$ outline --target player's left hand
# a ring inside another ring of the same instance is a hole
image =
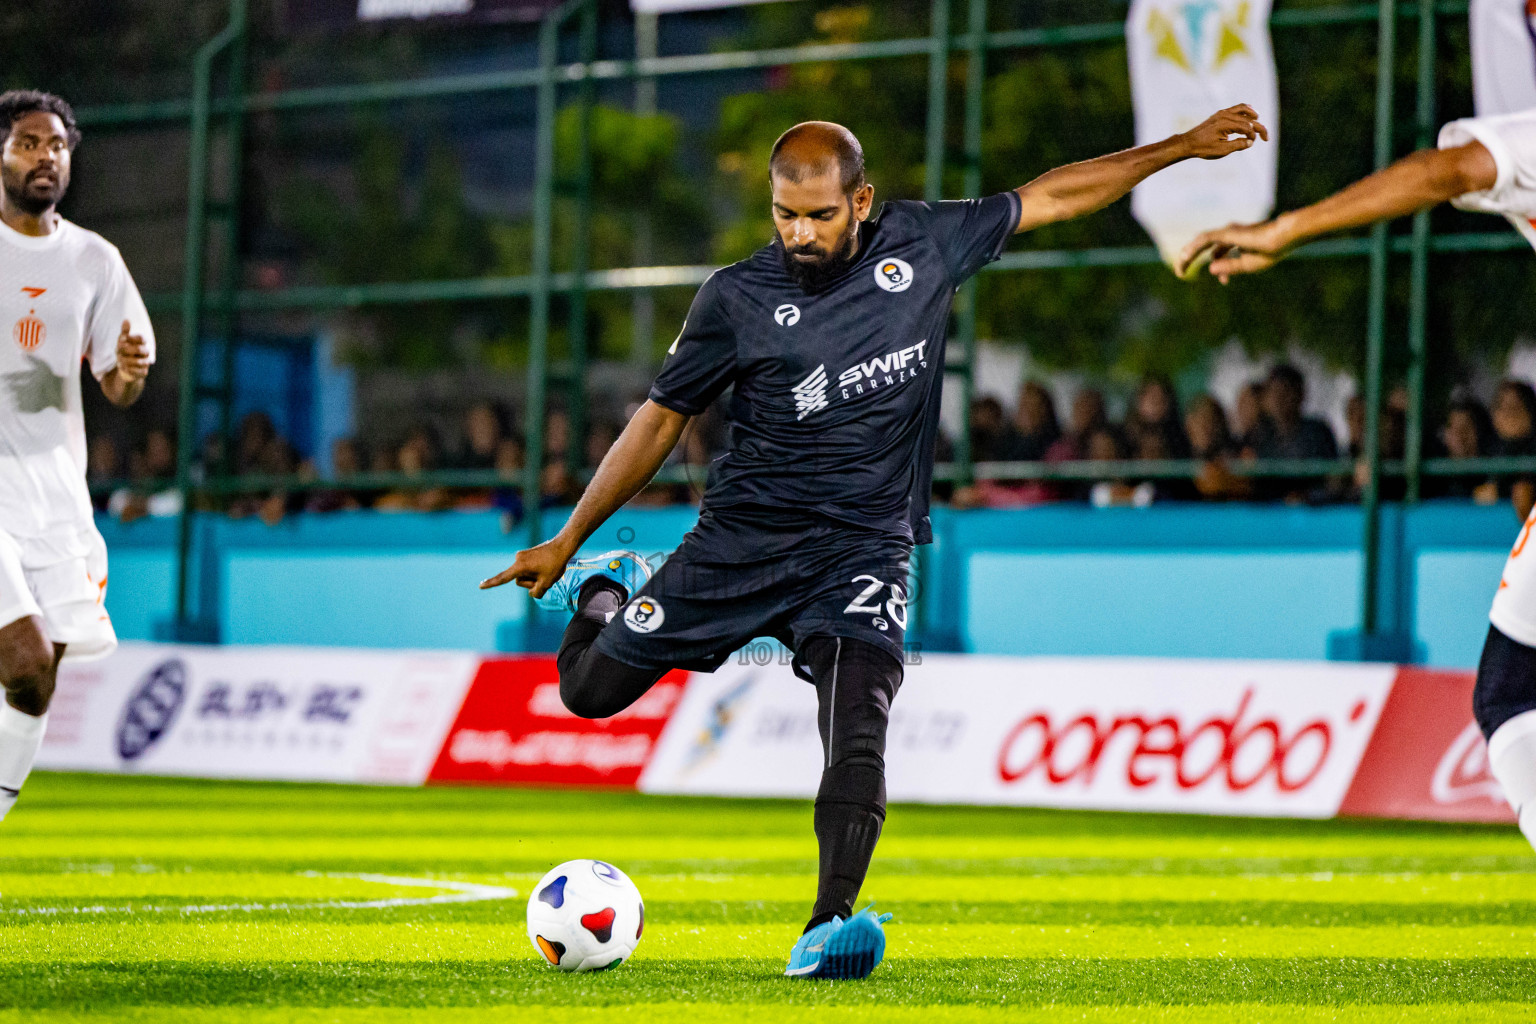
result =
[[[1246,104],[1240,104],[1218,112],[1181,136],[1190,156],[1205,159],[1217,159],[1251,147],[1259,139],[1268,142],[1269,136],[1268,129],[1259,121],[1257,112]]]
[[[122,324],[116,348],[117,370],[120,379],[126,383],[133,383],[145,380],[151,363],[148,346],[142,336],[132,334],[129,321],[125,320]]]

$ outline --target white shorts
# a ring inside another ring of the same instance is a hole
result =
[[[107,581],[107,553],[105,543],[92,527],[88,554],[38,567],[24,568],[21,546],[8,534],[0,530],[0,627],[34,615],[43,618],[47,640],[64,646],[66,660],[93,660],[107,656],[117,648],[117,638],[104,605]]]

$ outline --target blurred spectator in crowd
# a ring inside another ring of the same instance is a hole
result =
[[[440,467],[442,447],[436,432],[430,425],[423,423],[414,427],[396,451],[395,460],[398,471],[408,477],[418,477]],[[374,508],[379,511],[439,511],[452,505],[452,496],[446,488],[419,486],[399,488],[388,492],[375,501]]]
[[[360,444],[355,438],[340,438],[333,441],[331,451],[332,479],[338,486],[319,489],[310,492],[304,506],[306,511],[319,512],[349,511],[367,507],[369,497],[365,492],[349,489],[345,485],[363,471],[366,460]]]
[[[464,414],[462,445],[457,455],[452,461],[452,468],[489,470],[495,467],[499,447],[502,441],[510,435],[508,414],[504,405],[496,401],[487,400],[474,403]]]
[[[1090,505],[1098,508],[1124,506],[1145,507],[1152,503],[1156,495],[1155,486],[1149,482],[1133,484],[1122,477],[1102,479],[1092,482],[1087,492],[1087,499]],[[1089,433],[1085,447],[1086,459],[1094,461],[1118,461],[1127,459],[1129,450],[1121,434],[1112,427],[1105,425]]]
[[[1265,386],[1263,382],[1254,381],[1240,389],[1235,400],[1231,433],[1234,447],[1240,452],[1247,453],[1251,458],[1259,438],[1260,426],[1264,419],[1263,407]]]
[[[259,410],[254,410],[243,417],[237,430],[236,437],[234,471],[242,475],[262,472],[259,467],[267,453],[268,445],[278,436],[273,422],[268,414]]]
[[[237,495],[230,503],[227,512],[231,518],[257,517],[268,526],[275,526],[289,513],[303,510],[304,504],[303,497],[282,487],[265,493]],[[272,431],[256,456],[255,463],[243,472],[264,476],[313,478],[313,467],[306,464],[301,466],[297,453],[289,441]]]
[[[116,441],[108,434],[102,433],[91,437],[88,448],[87,482],[92,491],[92,501],[96,511],[106,511],[111,492],[98,492],[98,488],[107,486],[117,481],[122,471],[121,460]]]
[[[1171,460],[1177,457],[1170,447],[1172,437],[1167,430],[1157,427],[1146,427],[1133,434],[1134,456],[1138,461],[1159,462]],[[1146,486],[1151,487],[1154,501],[1190,501],[1198,497],[1193,482],[1187,478],[1158,476],[1145,479],[1139,483],[1138,487]],[[1182,437],[1182,427],[1178,436]]]
[[[1026,381],[1020,388],[1011,430],[1004,434],[998,449],[1001,461],[1041,461],[1061,434],[1052,396],[1047,389],[1035,381]]]
[[[565,460],[547,462],[541,474],[541,504],[544,508],[573,506],[581,495],[581,483],[570,470]]]
[[[108,502],[107,511],[127,523],[146,516],[174,516],[180,514],[182,506],[181,493],[173,486],[167,486],[176,476],[176,446],[173,434],[162,428],[152,428],[146,435],[142,446],[130,454],[129,465],[130,485],[114,492]]]
[[[1191,401],[1185,416],[1185,429],[1192,457],[1202,461],[1202,466],[1193,483],[1198,495],[1207,500],[1228,500],[1247,496],[1250,492],[1250,482],[1245,478],[1234,475],[1228,466],[1237,453],[1237,448],[1231,436],[1225,412],[1219,402],[1210,394],[1201,394]]]
[[[617,439],[619,431],[614,425],[605,420],[599,420],[590,424],[585,442],[585,466],[594,469],[599,465]],[[706,466],[712,457],[704,431],[695,429],[688,432],[696,439],[692,455],[698,459],[697,463]]]
[[[1320,420],[1303,415],[1305,396],[1305,382],[1301,372],[1291,365],[1282,363],[1271,369],[1263,390],[1263,416],[1255,429],[1251,449],[1258,459],[1335,459],[1338,455],[1337,442],[1328,426]],[[1321,483],[1320,477],[1268,478],[1255,487],[1261,496],[1293,503],[1306,501]]]
[[[1482,403],[1468,395],[1452,400],[1438,438],[1441,456],[1451,459],[1467,459],[1488,455],[1495,436],[1490,415]],[[1427,496],[1465,498],[1473,498],[1486,477],[1478,474],[1423,478],[1423,491]]]
[[[1488,454],[1503,457],[1536,456],[1536,392],[1524,381],[1507,379],[1499,385],[1492,408],[1492,421],[1496,437]],[[1474,496],[1480,501],[1487,503],[1509,498],[1523,518],[1529,515],[1536,492],[1536,482],[1530,474],[1501,474],[1479,487]]]
[[[1013,449],[1012,431],[1005,417],[1001,403],[994,396],[986,395],[974,399],[971,405],[969,421],[970,452],[972,462],[1004,461]]]
[[[1129,443],[1139,451],[1144,447],[1166,453],[1163,458],[1180,459],[1189,457],[1189,443],[1180,420],[1177,398],[1170,381],[1165,376],[1149,375],[1143,379],[1134,396],[1126,419],[1125,430]],[[1146,437],[1151,434],[1159,435],[1160,441],[1148,442]]]
[[[503,532],[509,532],[512,526],[521,519],[524,507],[521,494],[522,476],[525,465],[525,453],[522,444],[516,438],[506,437],[498,445],[494,467],[504,484],[492,491],[492,507],[503,514]]]
[[[555,408],[548,411],[545,421],[544,454],[546,463],[566,461],[571,444],[571,422],[568,414],[562,409]]]
[[[1096,389],[1084,387],[1073,399],[1069,417],[1068,430],[1047,450],[1046,459],[1053,462],[1069,461],[1085,458],[1087,437],[1095,430],[1107,424],[1107,413],[1103,393]]]
[[[1345,501],[1357,502],[1362,499],[1369,475],[1369,467],[1364,455],[1364,402],[1358,401],[1358,411],[1353,413],[1347,405],[1346,416],[1350,421],[1351,438],[1348,453],[1355,461],[1352,477],[1342,495]],[[1391,406],[1384,406],[1380,414],[1378,430],[1378,444],[1382,462],[1404,459],[1406,446],[1406,416],[1402,410]],[[1379,496],[1381,500],[1394,501],[1402,500],[1406,493],[1406,479],[1401,476],[1390,476],[1383,474],[1379,482]],[[1357,398],[1350,398],[1350,406],[1357,404]]]

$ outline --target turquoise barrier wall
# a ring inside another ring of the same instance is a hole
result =
[[[1029,510],[958,512],[935,510],[936,544],[922,551],[914,571],[912,639],[926,649],[1008,654],[1184,656],[1315,659],[1327,656],[1329,634],[1358,627],[1360,518],[1356,508],[1169,506],[1141,510],[1053,506]],[[363,512],[295,518],[276,527],[210,518],[198,522],[194,604],[226,642],[478,649],[551,649],[564,622],[531,609],[523,592],[510,587],[482,593],[477,581],[508,565],[519,544],[495,513],[381,514]],[[1416,661],[1452,667],[1475,665],[1503,560],[1520,524],[1507,508],[1431,502],[1411,509],[1385,510],[1381,604],[1385,626],[1412,633]],[[104,520],[101,525],[112,555],[107,605],[122,638],[151,639],[173,609],[174,522],[149,520],[127,525]],[[697,518],[692,508],[624,510],[593,539],[590,551],[626,546],[660,554],[671,551]]]

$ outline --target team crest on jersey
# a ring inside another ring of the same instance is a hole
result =
[[[13,328],[13,338],[22,349],[29,352],[38,348],[46,338],[47,330],[45,323],[35,316],[35,311],[29,311],[28,315],[18,320]]]
[[[884,290],[895,293],[907,290],[914,282],[914,271],[910,264],[903,260],[893,257],[879,260],[874,267],[874,277],[878,286]]]
[[[642,597],[630,602],[626,607],[624,613],[624,622],[630,630],[640,633],[650,633],[660,628],[665,619],[665,613],[659,602],[649,597]]]

